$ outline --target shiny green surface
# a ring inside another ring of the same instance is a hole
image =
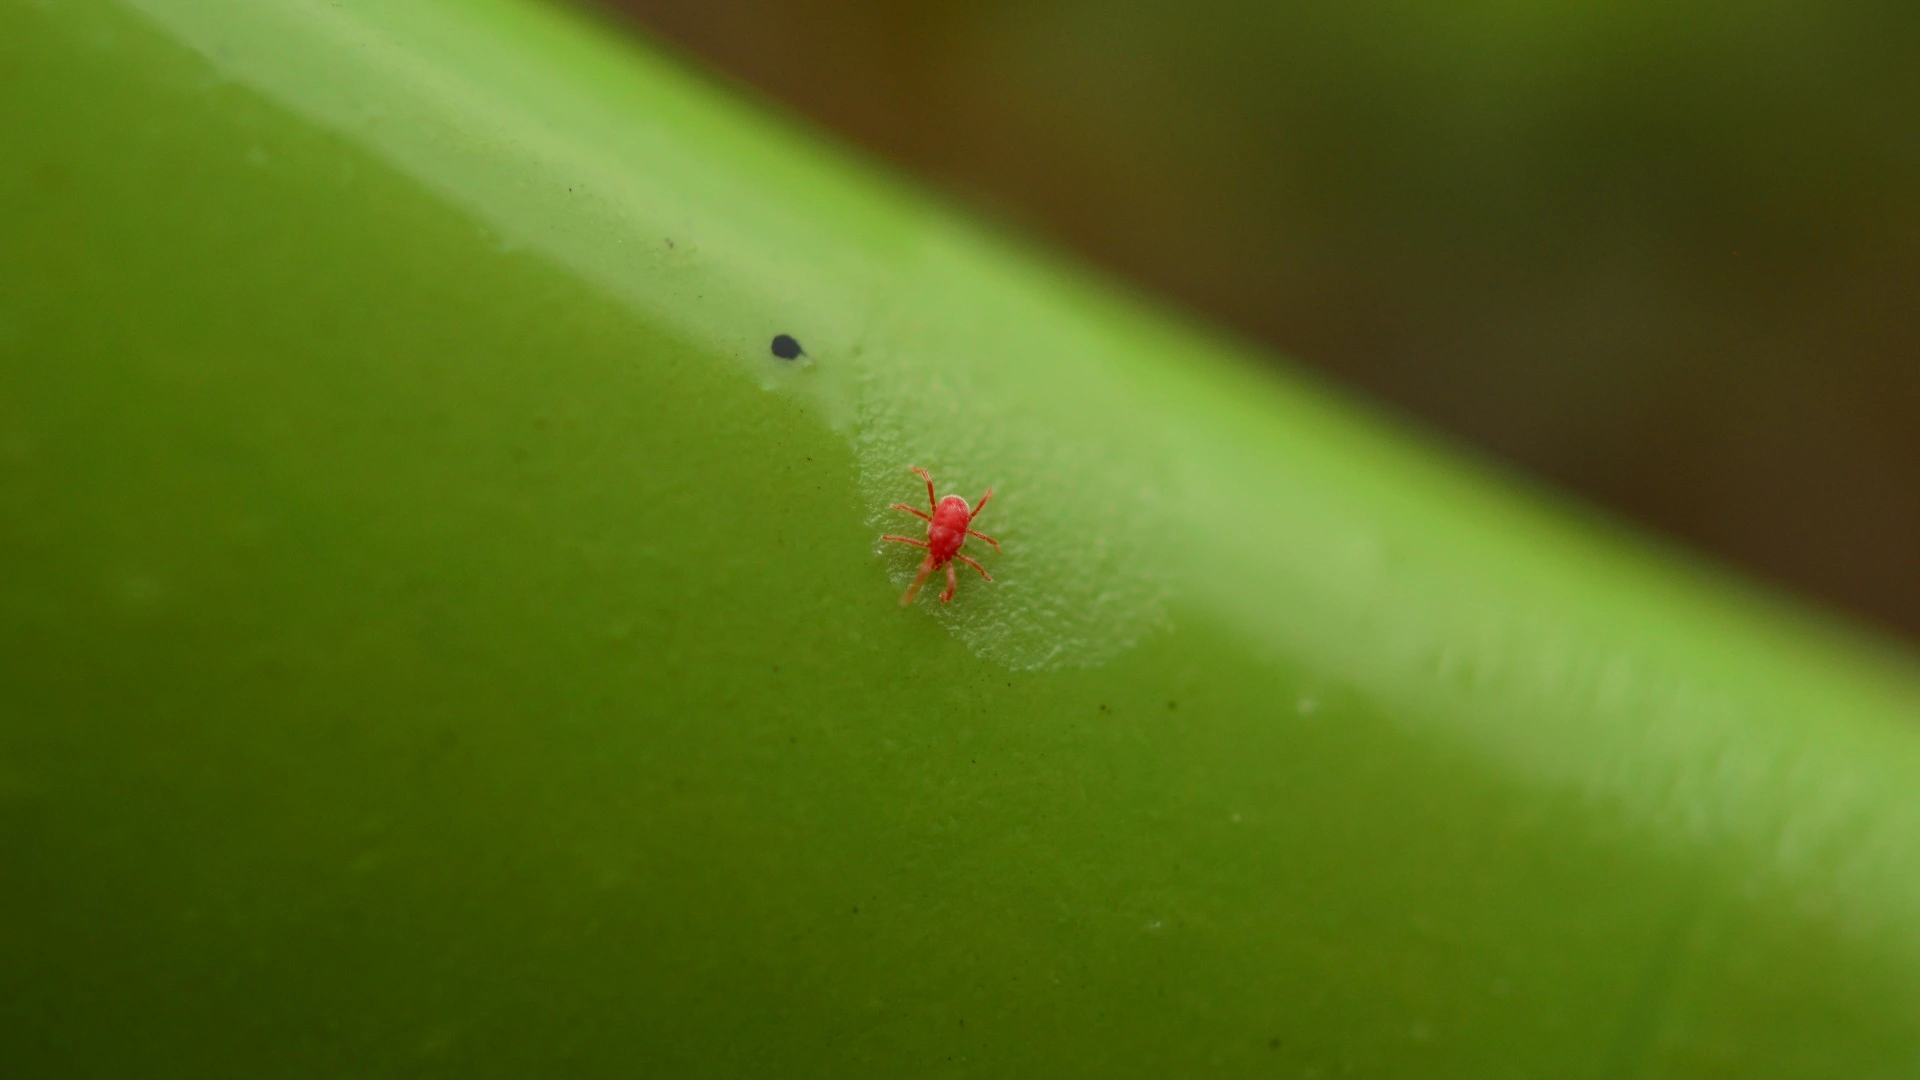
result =
[[[490,2],[0,2],[0,1075],[1909,1076],[1920,1063],[1920,687],[1904,661],[1550,508],[1302,386],[1254,376],[1225,348],[974,230],[647,55],[543,10]],[[895,606],[912,554],[875,543],[916,495],[910,462],[993,504],[982,524],[1007,544],[949,608]],[[781,331],[805,343],[811,363],[783,366],[765,347]]]

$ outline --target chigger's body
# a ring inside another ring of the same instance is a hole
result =
[[[950,601],[957,590],[957,577],[952,563],[963,562],[975,569],[990,583],[993,579],[979,563],[960,552],[968,537],[980,539],[999,551],[999,544],[994,539],[971,528],[971,523],[984,509],[993,492],[990,487],[977,504],[971,507],[963,497],[951,494],[943,499],[937,498],[930,473],[914,466],[912,471],[927,483],[930,513],[902,504],[895,504],[890,508],[913,514],[928,521],[927,539],[923,541],[909,537],[889,534],[883,540],[920,547],[928,551],[912,584],[901,599],[902,606],[909,605],[924,582],[934,572],[944,568],[948,581],[947,588],[938,596],[942,603]]]

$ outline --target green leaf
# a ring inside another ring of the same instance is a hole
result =
[[[0,1073],[11,1075],[1402,1075],[1406,1076],[1905,1075],[1920,1058],[1920,690],[1907,659],[1559,505],[1056,261],[988,232],[648,51],[548,9],[488,0],[79,0],[0,5]],[[886,507],[925,496],[911,464],[968,498],[996,489],[979,527],[1004,543],[947,603],[896,604],[920,553],[878,538],[925,525]]]

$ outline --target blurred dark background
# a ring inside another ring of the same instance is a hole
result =
[[[1440,428],[1707,553],[1917,639],[1920,631],[1920,232],[1920,4],[1910,0],[1456,0],[1021,0],[599,0],[709,65],[958,196]]]

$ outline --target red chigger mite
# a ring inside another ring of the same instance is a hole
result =
[[[910,470],[926,481],[931,514],[903,504],[893,504],[892,509],[908,512],[928,521],[927,539],[923,541],[900,535],[883,535],[882,540],[917,546],[928,551],[913,582],[901,599],[901,606],[908,606],[924,582],[934,571],[945,567],[948,585],[938,598],[943,603],[950,601],[958,587],[953,563],[956,559],[974,568],[990,583],[993,579],[979,563],[959,552],[968,536],[987,542],[997,552],[1001,550],[996,540],[971,528],[971,523],[984,509],[993,492],[990,487],[971,509],[965,499],[957,494],[937,499],[932,477],[925,469],[915,466]]]

